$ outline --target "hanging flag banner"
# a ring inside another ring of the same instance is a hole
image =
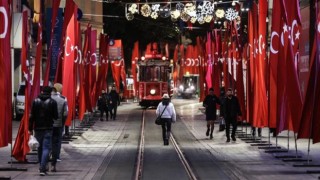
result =
[[[10,44],[10,30],[11,26],[10,17],[10,6],[7,0],[0,0],[0,25],[1,23],[0,30],[0,96],[3,98],[0,98],[0,103],[2,107],[0,109],[0,147],[4,147],[11,143],[12,135],[11,128],[12,130],[12,123],[11,125],[12,119],[12,91],[11,86],[12,88],[11,76],[12,72],[11,71],[11,58],[10,51],[11,53]]]
[[[116,40],[110,39],[109,42],[109,49],[108,47],[109,53],[109,60],[119,60],[123,58],[122,55],[123,54],[122,51],[122,41],[120,40]]]
[[[28,30],[27,32],[28,16],[27,11],[24,11],[23,14],[22,25],[23,23],[22,36],[22,41],[21,62],[21,71],[22,71],[25,83],[25,110],[18,130],[16,139],[12,151],[12,155],[16,160],[21,161],[21,162],[26,161],[26,156],[28,152],[29,154],[30,149],[28,145],[29,137],[28,129],[29,123],[29,116],[31,103],[30,99],[31,89],[31,78],[30,73],[28,68],[29,62],[27,58],[28,46]]]
[[[49,77],[49,81],[53,81],[55,78],[55,77],[57,66],[59,51],[60,44],[62,32],[63,20],[63,9],[61,8],[59,8],[56,13],[56,20],[54,28],[53,27],[52,40],[51,37],[51,33],[47,33],[47,42],[51,42],[51,47],[48,47],[48,49],[51,48],[51,54],[48,54],[48,59],[50,59],[50,65]],[[54,10],[51,8],[47,8],[46,13],[46,19],[52,19],[53,14]],[[51,21],[46,21],[46,27],[47,29],[51,29],[52,24]]]

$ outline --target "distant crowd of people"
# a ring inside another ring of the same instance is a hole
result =
[[[103,118],[104,114],[106,114],[106,121],[108,121],[109,115],[110,113],[110,119],[116,120],[117,112],[117,108],[119,104],[120,106],[120,97],[116,90],[115,86],[113,86],[110,92],[111,93],[108,93],[104,90],[103,89],[101,95],[100,95],[97,103],[98,109],[100,112],[100,121],[101,121],[105,120]]]

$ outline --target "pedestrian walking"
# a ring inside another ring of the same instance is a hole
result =
[[[51,170],[52,172],[56,172],[56,164],[59,159],[60,161],[61,146],[63,129],[65,122],[66,119],[68,115],[68,111],[67,100],[62,94],[61,96],[62,90],[62,84],[58,83],[54,84],[54,85],[51,97],[53,99],[57,102],[58,118],[54,120],[53,126],[52,143],[52,159],[51,164],[52,168]]]
[[[162,98],[162,102],[159,103],[157,107],[156,112],[157,116],[160,116],[161,114],[162,128],[162,134],[164,145],[169,145],[169,141],[171,130],[171,124],[175,122],[176,122],[176,114],[175,109],[173,103],[170,102],[170,98],[168,94],[164,94]]]
[[[54,120],[58,118],[57,102],[51,98],[51,94],[52,88],[48,86],[44,86],[41,94],[33,101],[32,106],[31,113],[29,121],[29,134],[33,135],[33,129],[35,132],[35,137],[39,143],[38,152],[38,160],[40,164],[40,168],[39,168],[41,176],[45,176],[47,171],[46,167],[51,149],[52,137],[52,133]]]
[[[110,106],[111,112],[111,119],[116,120],[117,112],[117,108],[119,104],[120,106],[120,97],[117,91],[116,92],[116,88],[117,87],[113,86],[109,94],[110,102],[111,108]]]
[[[220,90],[220,98],[219,96],[220,103],[220,107],[219,122],[219,131],[224,131],[225,129],[225,124],[224,115],[224,111],[223,113],[224,106],[226,99],[225,87],[221,87]]]
[[[226,124],[226,132],[227,142],[230,142],[230,124],[233,127],[231,137],[233,141],[236,141],[235,134],[237,127],[237,118],[241,118],[238,116],[242,116],[241,111],[238,99],[237,97],[233,95],[233,92],[231,88],[230,87],[227,91],[227,96],[225,100],[225,104],[223,106],[224,109],[223,110],[224,117]]]
[[[103,116],[105,112],[106,115],[106,121],[108,121],[108,105],[107,103],[108,97],[107,97],[108,95],[103,89],[102,92],[100,96],[99,95],[98,104],[98,109],[100,112],[100,121],[103,121]]]
[[[205,107],[205,112],[206,116],[207,126],[206,136],[209,136],[209,132],[210,134],[210,139],[214,139],[213,138],[214,122],[216,119],[217,110],[216,109],[217,104],[221,105],[219,98],[215,95],[214,94],[214,90],[215,89],[211,88],[209,89],[209,93],[205,98],[203,102],[203,106]]]
[[[256,127],[252,126],[251,127],[251,133],[254,138],[256,134]],[[260,128],[257,128],[258,133],[258,137],[261,137],[262,135],[261,136],[262,128],[258,127]]]

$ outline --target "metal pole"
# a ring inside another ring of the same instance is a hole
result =
[[[288,134],[287,138],[288,142],[287,140],[287,148],[289,151],[289,131],[288,129],[288,133],[287,136]]]
[[[309,159],[310,155],[310,150],[311,138],[309,138],[308,141],[308,149],[307,158],[307,162],[308,166],[310,162],[310,157]]]
[[[295,144],[296,158],[298,158],[297,144],[297,140],[296,133],[294,133]]]
[[[269,127],[268,139],[269,147],[271,147],[271,138],[270,133],[270,129]]]

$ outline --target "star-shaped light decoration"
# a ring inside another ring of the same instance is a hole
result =
[[[197,17],[193,16],[195,17],[191,17],[190,20],[191,23],[195,23],[197,21]]]
[[[177,19],[181,16],[179,15],[181,14],[179,10],[173,10],[175,11],[171,11],[171,18],[173,19]]]
[[[156,19],[158,18],[158,12],[152,12],[150,16],[151,18]]]
[[[151,7],[152,11],[157,12],[159,11],[160,5],[161,4],[153,4]]]
[[[136,4],[132,4],[130,5],[129,6],[128,10],[131,14],[135,14],[139,12],[138,7],[138,5]]]
[[[180,2],[176,4],[176,10],[182,11],[184,9],[185,5],[182,3]]]
[[[197,19],[199,24],[204,24],[205,22],[204,18],[201,16]]]
[[[189,15],[190,16],[194,16],[196,13],[196,6],[192,3],[187,3],[184,8],[183,11]]]
[[[170,11],[171,7],[167,5],[166,6],[160,7],[159,11],[160,17],[165,18],[169,17],[170,15]]]
[[[214,18],[213,17],[212,15],[207,15],[205,16],[204,17],[204,21],[207,23],[212,22],[210,21]]]
[[[231,8],[230,8],[226,11],[225,15],[226,19],[230,21],[232,21],[238,17],[238,12]]]
[[[221,18],[223,18],[225,14],[225,11],[222,9],[217,9],[217,11],[215,13],[216,17]]]
[[[141,8],[141,14],[145,17],[147,17],[151,15],[151,8],[148,4],[144,4]]]
[[[185,22],[187,22],[190,18],[190,17],[187,13],[183,11],[180,15],[181,20]]]
[[[198,9],[202,15],[213,15],[214,11],[214,4],[209,1],[203,1],[203,3],[200,3],[198,7]]]
[[[130,12],[126,13],[126,18],[129,22],[130,21],[134,19],[134,15]]]

